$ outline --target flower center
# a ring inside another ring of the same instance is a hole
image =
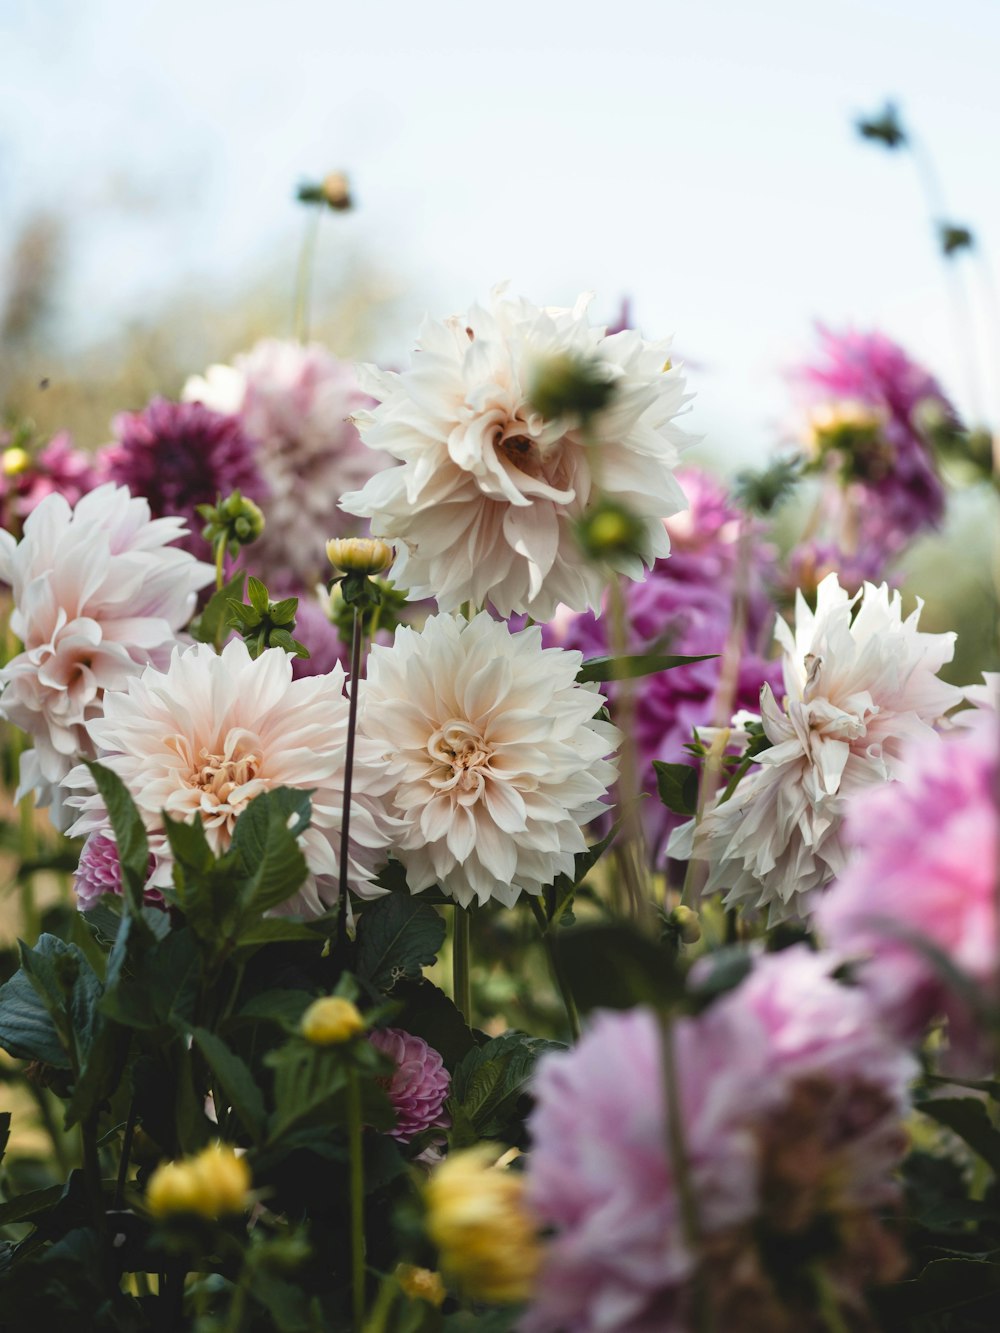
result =
[[[465,720],[452,720],[431,734],[427,744],[427,750],[433,764],[433,770],[429,780],[433,786],[443,791],[454,790],[474,799],[480,795],[485,785],[485,780],[481,770],[488,764],[492,751],[476,728]]]
[[[495,446],[498,452],[518,470],[535,479],[542,479],[544,475],[541,453],[536,442],[529,436],[523,433],[523,424],[513,420],[503,431]]]
[[[256,778],[260,762],[259,757],[252,753],[228,758],[222,755],[210,753],[204,746],[199,753],[201,764],[191,775],[191,783],[217,804],[229,804],[233,793]]]

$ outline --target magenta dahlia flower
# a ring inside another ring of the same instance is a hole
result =
[[[387,1132],[401,1143],[408,1143],[426,1129],[450,1127],[450,1118],[443,1110],[450,1088],[450,1075],[444,1067],[441,1055],[420,1038],[400,1029],[386,1028],[372,1031],[369,1038],[373,1046],[394,1061],[395,1071],[387,1082],[387,1092],[396,1116],[396,1126]]]
[[[98,461],[104,477],[129,488],[132,494],[146,498],[154,517],[175,516],[185,518],[191,530],[181,543],[193,553],[204,557],[208,546],[200,534],[203,524],[196,507],[238,489],[247,497],[260,502],[267,492],[254,458],[253,447],[236,419],[222,415],[196,403],[175,403],[156,396],[140,413],[121,413],[112,422],[116,440],[99,452]]]
[[[97,904],[103,894],[111,894],[118,896],[122,895],[121,867],[118,850],[113,838],[101,832],[95,832],[88,837],[82,850],[73,885],[79,911],[88,911]],[[145,902],[151,905],[162,906],[164,901],[162,893],[156,888],[147,888],[144,893]]]
[[[818,906],[817,924],[828,945],[842,957],[857,961],[857,975],[884,1020],[905,1041],[919,1040],[934,1019],[948,1018],[949,1065],[977,1065],[983,1054],[967,993],[957,990],[934,954],[964,974],[985,1000],[996,994],[1000,947],[996,879],[1000,856],[1000,737],[996,714],[985,708],[961,717],[968,722],[933,745],[918,742],[908,750],[909,771],[897,782],[862,795],[849,808],[844,841],[857,850],[854,859]]]
[[[63,430],[33,455],[17,447],[4,450],[0,464],[0,512],[3,516],[2,527],[18,534],[24,520],[48,494],[59,493],[72,506],[98,483],[91,457],[73,446],[70,434]],[[0,435],[0,444],[5,442]]]
[[[864,571],[871,579],[884,577],[884,565],[918,533],[938,525],[944,513],[945,492],[920,419],[932,413],[939,421],[957,426],[957,415],[934,376],[912,360],[900,346],[880,333],[838,333],[819,327],[821,360],[795,372],[813,411],[813,445],[827,463],[841,493],[843,511],[834,540],[844,562],[861,552],[870,564],[878,552],[882,567]]]
[[[527,1200],[549,1236],[535,1298],[520,1327],[527,1333],[683,1333],[694,1325],[694,1279],[701,1262],[716,1328],[752,1327],[792,1333],[811,1326],[796,1302],[792,1255],[802,1251],[813,1268],[820,1267],[846,1326],[860,1327],[864,1283],[889,1279],[899,1272],[899,1252],[872,1212],[896,1200],[893,1173],[905,1149],[906,1086],[917,1066],[874,1022],[866,995],[830,979],[831,962],[800,947],[760,959],[750,979],[698,1017],[677,1019],[672,1030],[686,1161],[702,1241],[699,1255],[691,1250],[674,1162],[667,1146],[662,1030],[650,1010],[599,1015],[575,1049],[542,1057],[534,1083],[536,1106],[529,1123],[534,1144],[527,1165]],[[829,1238],[823,1250],[803,1250],[802,1240],[821,1233]]]

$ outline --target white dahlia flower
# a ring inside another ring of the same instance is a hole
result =
[[[173,868],[160,814],[165,810],[173,819],[201,820],[210,846],[217,855],[229,847],[237,818],[255,796],[279,786],[312,790],[312,822],[299,841],[312,875],[298,895],[280,910],[319,914],[337,897],[348,711],[343,669],[338,665],[327,675],[292,680],[292,659],[281,649],[269,649],[253,660],[242,640],[232,640],[219,655],[205,643],[174,653],[164,673],[151,668],[128,682],[126,691],[106,696],[104,716],[88,724],[101,763],[117,773],[135,801],[149,835],[156,866],[146,889],[170,887]],[[377,746],[359,736],[355,755],[350,828],[350,885],[364,897],[379,894],[370,880],[385,861],[390,821],[385,815],[379,795],[391,786]],[[76,836],[109,831],[106,812],[87,769],[81,766],[68,775],[66,786],[77,790],[67,801],[81,812],[71,831]]]
[[[321,344],[265,339],[237,358],[232,366],[212,365],[203,376],[189,378],[181,396],[223,414],[238,416],[243,429],[256,446],[254,458],[269,491],[263,503],[265,530],[255,547],[255,560],[279,582],[291,578],[308,587],[325,568],[325,543],[330,537],[351,535],[362,527],[336,508],[342,493],[364,484],[387,460],[363,447],[351,417],[371,401],[359,388],[354,367],[333,357]]]
[[[573,873],[575,855],[587,848],[581,827],[607,807],[601,802],[616,775],[609,758],[619,741],[616,728],[594,717],[603,700],[594,687],[575,681],[582,655],[558,648],[544,649],[537,627],[513,633],[483,612],[471,621],[447,615],[431,616],[419,633],[408,627],[398,627],[393,647],[373,646],[362,701],[362,729],[382,753],[393,785],[386,805],[402,821],[391,850],[405,868],[409,888],[414,894],[435,884],[462,904],[494,898],[511,907],[522,892],[536,896],[562,872]]]
[[[682,448],[692,440],[673,422],[688,400],[679,369],[667,369],[670,341],[646,342],[632,329],[609,336],[587,321],[585,297],[572,309],[541,309],[523,300],[503,299],[497,291],[490,310],[475,306],[466,314],[423,324],[412,369],[400,374],[364,367],[359,382],[379,400],[377,407],[354,416],[365,444],[403,461],[341,499],[342,509],[370,518],[372,533],[400,543],[393,579],[416,597],[434,596],[442,610],[490,602],[502,616],[525,611],[540,620],[550,619],[560,601],[575,610],[598,609],[607,573],[580,550],[574,526],[600,492],[633,512],[640,522],[640,556],[615,556],[612,567],[638,580],[644,565],[670,552],[662,519],[686,507],[685,497],[673,474]],[[531,386],[542,367],[586,362],[614,386],[608,406],[590,416],[586,434],[578,417],[545,418],[529,401]]]
[[[164,665],[195,607],[197,591],[213,580],[213,568],[170,544],[187,532],[183,519],[151,519],[147,500],[131,497],[127,488],[106,484],[83,496],[73,509],[59,493],[47,496],[26,520],[21,541],[0,530],[0,579],[11,586],[14,608],[9,625],[25,647],[0,672],[0,715],[34,737],[34,748],[22,756],[18,796],[35,789],[40,805],[52,805],[52,822],[65,829],[67,818],[59,785],[76,762],[95,753],[86,726],[101,714],[104,691],[123,689],[128,679],[150,664]]]
[[[781,707],[766,684],[761,693],[762,724],[771,744],[727,801],[716,800],[697,826],[692,821],[675,831],[668,849],[674,857],[707,859],[711,868],[705,891],[729,889],[724,903],[768,909],[770,924],[808,912],[810,897],[841,871],[847,861],[840,828],[848,800],[860,791],[894,780],[903,772],[902,753],[911,737],[935,741],[934,724],[963,699],[963,691],[936,678],[938,671],[952,658],[955,634],[919,632],[920,605],[904,620],[899,593],[869,584],[852,597],[840,585],[835,573],[820,582],[815,613],[798,593],[795,632],[779,620],[776,635],[784,651],[783,668],[786,696]]]

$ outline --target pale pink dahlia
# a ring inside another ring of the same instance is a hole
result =
[[[967,997],[953,986],[934,953],[964,974],[985,1000],[996,1003],[1000,952],[997,885],[1000,872],[1000,735],[995,714],[985,709],[965,716],[968,723],[932,745],[916,742],[907,753],[908,770],[898,783],[861,797],[849,807],[844,837],[856,854],[819,905],[816,924],[830,948],[856,964],[857,976],[885,1021],[905,1040],[919,1039],[933,1020],[947,1016],[951,1061],[974,1060],[981,1051]]]
[[[254,549],[255,561],[270,579],[290,578],[307,587],[326,571],[325,543],[329,538],[357,533],[361,525],[337,508],[341,495],[363,485],[387,460],[363,447],[352,418],[372,401],[359,387],[354,367],[333,357],[321,344],[264,339],[249,352],[236,357],[233,366],[211,366],[204,377],[191,377],[182,392],[185,399],[238,418],[241,428],[255,444],[255,460],[270,493],[263,506],[266,524],[263,536]]]
[[[270,649],[254,660],[241,640],[233,640],[219,653],[202,643],[174,653],[165,672],[151,668],[128,681],[126,690],[106,696],[104,715],[87,724],[101,763],[117,773],[134,799],[148,832],[156,863],[149,887],[164,888],[172,883],[172,865],[161,819],[164,811],[174,819],[201,820],[210,846],[217,854],[229,847],[237,818],[255,796],[280,786],[310,790],[312,794],[312,823],[299,839],[311,875],[298,895],[280,910],[319,914],[337,898],[348,702],[344,695],[344,672],[338,665],[329,675],[292,680],[291,660],[282,649]],[[376,746],[360,736],[355,754],[350,831],[350,886],[364,897],[378,894],[371,880],[385,860],[389,829],[380,798],[391,784]],[[81,766],[65,782],[75,793],[68,802],[80,810],[73,835],[108,830],[109,820],[87,770]]]
[[[11,585],[14,607],[10,625],[25,647],[0,672],[0,714],[33,737],[34,748],[22,756],[19,795],[34,788],[42,805],[52,805],[52,821],[64,829],[67,819],[58,785],[78,760],[96,755],[87,725],[101,715],[105,690],[119,690],[148,664],[165,665],[180,633],[194,609],[197,591],[212,580],[213,569],[172,544],[186,532],[181,519],[151,519],[148,503],[109,483],[90,492],[72,509],[61,495],[51,494],[27,517],[21,542],[0,531],[0,579]]]
[[[484,612],[471,621],[443,614],[429,618],[421,631],[398,627],[392,647],[373,646],[361,698],[362,730],[382,757],[389,782],[387,807],[399,819],[391,850],[405,868],[409,888],[414,894],[435,884],[464,906],[494,898],[511,907],[521,892],[537,895],[561,873],[572,873],[575,855],[587,848],[582,827],[606,808],[602,802],[616,774],[609,757],[618,743],[617,729],[593,717],[604,701],[594,687],[577,684],[580,654],[543,647],[539,628],[514,633]]]
[[[238,420],[194,403],[174,403],[156,396],[141,412],[119,413],[113,422],[115,441],[99,453],[97,462],[104,476],[147,500],[155,517],[181,516],[192,529],[182,543],[196,555],[205,556],[210,552],[201,532],[204,520],[198,515],[197,505],[210,504],[238,489],[248,498],[261,502],[267,490],[255,461],[252,447]]]
[[[450,1127],[450,1118],[443,1110],[450,1088],[450,1075],[444,1067],[441,1055],[420,1038],[400,1029],[385,1028],[372,1031],[368,1040],[395,1063],[396,1069],[387,1082],[387,1092],[396,1116],[396,1126],[387,1133],[405,1145],[426,1129]]]
[[[403,462],[342,499],[343,509],[371,519],[373,534],[398,541],[394,580],[418,597],[434,597],[443,611],[469,601],[477,609],[489,601],[503,617],[521,611],[547,621],[561,602],[575,610],[598,608],[607,573],[583,555],[574,528],[599,492],[628,508],[642,521],[641,557],[622,557],[612,564],[633,579],[670,548],[662,518],[684,508],[685,497],[672,473],[689,438],[674,422],[688,400],[679,369],[667,369],[670,342],[648,343],[630,329],[611,336],[587,321],[585,299],[571,309],[541,309],[523,300],[503,299],[498,291],[489,310],[476,306],[465,314],[423,324],[412,369],[400,374],[367,368],[361,381],[379,401],[376,408],[355,415],[365,443]],[[531,386],[541,366],[568,359],[595,364],[614,387],[609,405],[589,418],[586,431],[577,417],[546,420],[530,401]]]
[[[744,985],[699,1016],[674,1021],[674,1057],[686,1160],[702,1243],[698,1254],[689,1245],[666,1126],[662,1033],[655,1015],[645,1010],[599,1015],[574,1050],[543,1056],[532,1088],[537,1102],[529,1123],[533,1142],[527,1169],[528,1203],[550,1235],[534,1300],[521,1325],[525,1333],[686,1333],[695,1326],[694,1281],[700,1263],[716,1328],[766,1328],[782,1333],[821,1328],[786,1293],[811,1289],[789,1280],[801,1237],[826,1234],[826,1248],[807,1250],[807,1264],[821,1267],[840,1311],[859,1317],[864,1283],[896,1274],[898,1254],[870,1211],[896,1199],[892,1175],[906,1144],[899,1126],[907,1109],[906,1084],[917,1068],[874,1024],[865,997],[829,979],[831,962],[794,950],[762,960]]]
[[[935,744],[934,724],[962,700],[962,691],[940,680],[937,673],[953,656],[954,635],[919,632],[919,606],[904,620],[900,595],[870,584],[851,598],[832,573],[819,585],[815,612],[798,595],[795,632],[779,619],[776,635],[783,649],[785,697],[780,705],[767,685],[760,696],[763,727],[772,747],[762,753],[728,800],[717,799],[697,825],[692,821],[671,835],[670,855],[708,860],[710,872],[705,891],[728,890],[725,902],[768,911],[770,923],[810,911],[816,892],[844,868],[847,860],[840,827],[849,797],[897,778],[903,770],[904,745],[915,737]]]

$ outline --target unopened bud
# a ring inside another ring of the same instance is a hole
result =
[[[678,936],[684,944],[696,944],[701,938],[702,932],[698,914],[690,908],[684,905],[678,905],[671,914],[671,920],[677,931]]]
[[[627,508],[609,500],[603,500],[579,520],[577,532],[580,543],[586,553],[594,559],[610,559],[624,555],[641,557],[644,551],[646,534],[642,521]]]
[[[439,1308],[446,1297],[446,1290],[439,1273],[429,1269],[401,1263],[396,1270],[396,1278],[402,1291],[409,1299],[426,1303]]]
[[[341,1044],[351,1040],[365,1030],[365,1020],[355,1005],[345,998],[338,996],[330,996],[317,999],[306,1010],[301,1021],[301,1033],[306,1040],[315,1045],[323,1046]]]
[[[326,548],[327,557],[333,567],[343,574],[359,574],[368,576],[380,573],[388,569],[394,558],[393,548],[383,540],[375,538],[341,538],[328,540]]]
[[[251,1171],[244,1158],[228,1145],[215,1143],[194,1156],[163,1164],[152,1175],[147,1186],[146,1201],[150,1212],[157,1218],[180,1214],[192,1214],[212,1219],[245,1211],[251,1183]]]
[[[234,558],[242,547],[258,539],[264,530],[265,522],[264,516],[259,506],[237,489],[213,506],[205,504],[197,506],[199,514],[206,522],[201,534],[215,550],[221,541]]]
[[[575,415],[585,420],[607,406],[614,392],[614,385],[604,364],[596,359],[588,359],[572,354],[559,354],[539,362],[528,394],[531,404],[546,420],[554,420],[563,416]]]

